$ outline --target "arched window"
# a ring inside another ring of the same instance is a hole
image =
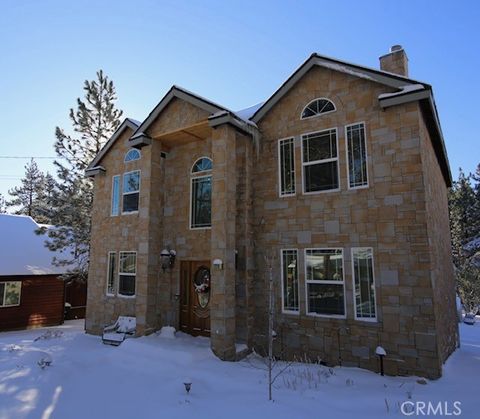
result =
[[[212,161],[211,159],[206,157],[202,157],[195,162],[192,168],[192,174],[198,173],[201,172],[208,171],[212,170]]]
[[[141,156],[140,151],[136,149],[130,149],[126,154],[124,160],[125,164],[127,162],[138,160],[142,157]]]
[[[211,173],[212,167],[212,160],[207,157],[202,157],[196,161],[192,167],[191,174],[191,207],[190,226],[192,229],[205,228],[211,227],[211,205],[212,177]]]
[[[304,119],[332,112],[336,110],[335,106],[333,102],[326,98],[319,98],[310,102],[303,110],[301,115],[301,119]]]

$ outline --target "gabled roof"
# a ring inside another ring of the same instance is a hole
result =
[[[145,135],[145,132],[167,106],[174,98],[178,98],[202,109],[211,114],[214,114],[221,111],[231,112],[226,108],[192,92],[178,86],[174,85],[160,101],[143,122],[138,127],[131,138],[133,140],[137,137]]]
[[[97,173],[90,173],[93,171],[98,172],[100,162],[105,155],[124,131],[125,129],[130,128],[133,132],[137,129],[140,124],[140,122],[130,118],[126,118],[122,123],[117,129],[112,136],[89,165],[86,170],[86,176],[91,175]]]
[[[51,252],[45,245],[46,235],[38,235],[34,232],[41,227],[54,228],[54,227],[37,224],[31,217],[27,216],[4,214],[0,214],[0,253],[1,257],[0,268],[0,276],[31,275],[63,274],[67,272],[68,268],[64,267],[55,266],[51,263],[54,256],[60,259],[69,259],[69,253]]]
[[[392,88],[402,89],[404,86],[413,84],[422,86],[427,89],[432,88],[428,84],[395,74],[380,70],[354,64],[314,53],[278,88],[262,106],[258,108],[250,119],[257,124],[269,110],[314,66],[319,66],[379,83]]]

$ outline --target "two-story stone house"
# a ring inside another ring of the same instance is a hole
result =
[[[376,346],[386,348],[386,373],[440,377],[443,362],[455,350],[458,339],[446,191],[452,182],[431,85],[408,78],[406,53],[398,45],[380,59],[381,71],[313,54],[263,103],[237,113],[174,85],[142,123],[127,118],[91,164],[86,174],[95,177],[95,185],[86,329],[97,334],[120,315],[136,316],[139,336],[169,325],[192,335],[210,335],[212,351],[223,360],[237,360],[238,342],[259,348],[265,345],[267,330],[268,275],[270,266],[274,277],[276,353],[287,358],[305,356],[334,365],[353,365],[377,371]]]

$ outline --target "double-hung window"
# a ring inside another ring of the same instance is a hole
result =
[[[137,256],[136,252],[119,252],[119,279],[118,294],[124,296],[134,296],[136,288],[136,262]]]
[[[321,315],[337,317],[345,317],[345,297],[343,263],[343,249],[305,249],[306,291],[307,314],[314,315]]]
[[[302,135],[302,155],[303,177],[303,193],[312,193],[339,189],[338,147],[337,142],[337,131],[336,128],[309,134]]]
[[[365,123],[359,123],[351,125],[345,127],[345,134],[347,145],[347,158],[348,176],[349,188],[356,188],[368,186],[367,155],[365,132]]]
[[[282,295],[282,312],[299,314],[299,294],[298,271],[298,251],[295,249],[282,249],[281,254],[281,263]]]
[[[139,207],[140,180],[140,170],[124,173],[123,178],[123,202],[122,213],[128,213],[137,212]]]
[[[280,140],[279,141],[278,151],[279,153],[279,190],[280,196],[288,196],[295,195],[295,163],[294,142],[294,138],[289,138]]]
[[[5,307],[16,306],[20,305],[21,281],[12,281],[10,282],[0,282],[0,307]]]
[[[116,252],[108,252],[108,259],[107,282],[107,295],[115,295],[116,290],[117,274],[117,256]]]
[[[352,263],[354,287],[355,317],[357,320],[376,321],[376,312],[375,289],[373,263],[373,252],[372,248],[352,248]]]

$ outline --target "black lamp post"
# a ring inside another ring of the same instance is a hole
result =
[[[384,348],[380,346],[377,346],[376,351],[375,351],[380,360],[380,371],[382,376],[384,376],[384,357],[386,356],[386,352]]]

